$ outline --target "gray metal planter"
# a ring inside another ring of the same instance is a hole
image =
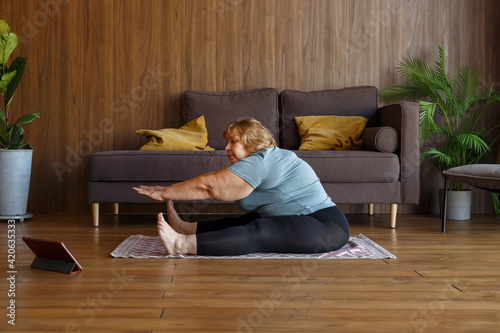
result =
[[[452,220],[469,220],[471,217],[471,205],[472,191],[468,190],[462,191],[447,191],[447,219]],[[444,190],[440,188],[440,210],[442,214],[442,205]]]
[[[30,181],[33,150],[28,149],[10,150],[6,150],[0,149],[0,219],[18,219],[22,220],[27,217],[31,217],[33,215],[26,212],[28,199]]]

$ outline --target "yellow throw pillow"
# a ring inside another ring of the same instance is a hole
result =
[[[203,115],[198,118],[194,119],[178,129],[169,128],[157,130],[147,130],[143,129],[135,131],[137,134],[145,136],[149,138],[149,142],[142,146],[139,150],[160,151],[206,150],[215,150],[207,145],[208,141],[208,136],[205,124],[205,119]]]
[[[301,144],[298,150],[357,150],[362,148],[362,142],[361,135],[366,125],[367,119],[359,116],[304,116],[300,117],[295,117],[301,139]]]

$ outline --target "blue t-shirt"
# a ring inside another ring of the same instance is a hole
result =
[[[335,205],[325,191],[313,169],[304,161],[298,157],[293,151],[273,147],[258,151],[228,167],[230,171],[249,183],[255,189],[252,193],[243,199],[236,201],[238,207],[246,211],[257,212],[263,217],[294,215],[306,215]]]

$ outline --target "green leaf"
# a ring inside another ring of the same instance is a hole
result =
[[[11,32],[11,29],[9,23],[4,19],[0,19],[0,35],[7,34]]]
[[[24,139],[24,129],[20,126],[16,125],[12,125],[8,131],[7,149],[17,149],[21,146]]]
[[[475,69],[471,69],[467,66],[461,66],[458,75],[456,91],[457,93],[456,98],[461,106],[461,112],[465,113],[470,106],[478,100],[478,96],[477,91],[479,87],[479,72]]]
[[[26,57],[17,57],[11,64],[9,71],[15,71],[16,73],[15,77],[12,80],[8,85],[7,90],[6,98],[7,102],[7,107],[11,102],[15,92],[25,71],[26,67],[27,59]]]
[[[428,148],[428,150],[421,155],[428,156],[433,159],[437,159],[439,163],[440,166],[442,166],[442,170],[445,170],[453,166],[453,162],[452,158],[443,152],[440,151],[434,148]]]
[[[420,109],[421,110],[420,117],[420,138],[421,144],[427,139],[432,137],[434,132],[437,130],[438,126],[433,119],[436,107],[437,107],[437,103],[426,102],[424,101],[419,101]]]
[[[0,149],[2,149],[7,145],[8,139],[8,134],[5,126],[1,126],[0,129]]]
[[[19,126],[18,124],[28,123],[39,117],[39,112],[34,112],[27,115],[21,117],[17,120],[15,124],[11,125],[7,125],[7,130],[3,125],[0,129],[0,148],[7,149],[26,149],[24,148],[34,149],[31,145],[23,143],[25,134],[23,127]],[[2,122],[5,124],[5,121]]]
[[[5,125],[6,120],[5,115],[2,109],[0,107],[0,123],[4,124]],[[5,127],[4,125],[3,127]]]
[[[7,149],[14,150],[23,149],[25,147],[29,146],[29,145],[21,143],[14,143],[10,144],[7,148]]]
[[[411,57],[409,58],[404,58],[397,68],[399,76],[403,83],[383,91],[380,94],[381,99],[388,103],[403,100],[431,98],[435,95],[433,87],[440,83],[435,79],[435,74],[432,69],[422,61],[416,58]]]
[[[495,210],[496,216],[498,218],[500,218],[500,194],[498,193],[492,193],[492,197]]]
[[[467,150],[471,149],[475,151],[476,153],[480,154],[486,151],[486,152],[490,151],[490,147],[489,146],[478,134],[479,133],[462,133],[458,135],[457,136],[456,138],[458,142],[459,142],[463,149]]]
[[[0,95],[4,97],[6,97],[9,84],[13,80],[17,73],[18,72],[14,71],[12,72],[8,72],[1,76],[0,81]]]
[[[5,33],[0,35],[0,63],[5,65],[8,61],[8,59],[18,44],[18,39],[16,34],[15,33],[9,32],[10,33]]]
[[[21,117],[13,124],[15,125],[20,124],[24,124],[29,123],[36,119],[36,118],[40,118],[40,113],[38,112],[34,112],[29,114],[28,114]]]
[[[34,149],[33,146],[29,145],[31,144],[26,144],[25,143],[21,144],[18,148],[15,149]]]
[[[7,128],[5,116],[2,110],[0,108],[0,138],[2,145],[0,148],[1,148],[6,144],[8,135],[7,132]]]

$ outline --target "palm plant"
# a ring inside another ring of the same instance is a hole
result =
[[[422,157],[428,156],[436,161],[441,170],[459,166],[479,163],[484,161],[491,156],[491,146],[498,138],[488,141],[489,134],[500,126],[498,123],[488,131],[478,128],[478,121],[490,108],[496,102],[500,100],[500,92],[494,92],[492,86],[488,91],[483,93],[479,92],[480,87],[478,71],[467,66],[460,66],[457,75],[447,73],[445,67],[445,48],[438,44],[439,55],[433,67],[414,57],[404,58],[397,69],[402,83],[383,91],[380,95],[382,100],[386,102],[395,102],[403,100],[417,100],[420,106],[420,143],[426,146],[426,151],[422,153]],[[463,183],[455,182],[450,182],[450,190],[463,190]]]

